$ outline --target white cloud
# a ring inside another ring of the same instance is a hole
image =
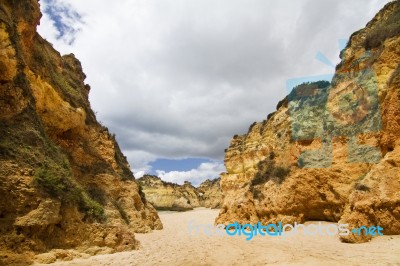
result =
[[[143,177],[146,173],[146,171],[144,170],[139,170],[141,171],[137,171],[135,174],[135,178],[139,178]]]
[[[63,53],[73,52],[81,61],[91,88],[90,98],[93,109],[98,112],[98,118],[114,132],[133,169],[137,172],[149,170],[148,163],[157,158],[208,158],[221,161],[232,135],[245,133],[252,122],[264,120],[286,93],[285,81],[290,78],[331,73],[335,70],[314,59],[316,53],[320,51],[336,64],[339,60],[337,40],[349,37],[351,33],[363,27],[388,0],[321,1],[317,0],[247,0],[161,0],[119,0],[118,4],[103,0],[56,0],[56,4],[68,6],[80,14],[83,21],[65,20],[72,29],[81,29],[74,34],[75,41],[71,46],[62,39],[57,39],[57,32],[46,13],[43,17],[38,31]]]
[[[134,174],[135,178],[139,178],[144,175],[142,174],[150,173],[152,169],[150,165],[149,166],[149,162],[156,160],[156,156],[150,153],[145,151],[136,150],[132,151],[128,150],[123,154],[129,158],[129,162],[131,167],[131,170]]]
[[[199,167],[195,169],[188,171],[173,171],[167,172],[159,170],[156,170],[157,175],[163,180],[170,182],[181,184],[185,181],[189,181],[195,186],[199,185],[203,181],[207,179],[214,179],[218,177],[225,169],[224,164],[217,162],[212,162],[208,163],[201,163]]]
[[[73,44],[77,35],[82,28],[83,22],[79,13],[75,11],[75,10],[68,1],[58,0],[43,0],[41,3],[41,8],[43,13],[45,13],[44,26],[44,30],[48,30],[52,37],[65,43],[69,45]]]

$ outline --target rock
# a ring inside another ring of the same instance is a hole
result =
[[[191,184],[187,183],[181,186],[173,183],[163,181],[158,177],[149,175],[145,175],[137,180],[141,187],[144,194],[145,194],[146,198],[156,209],[161,210],[180,210],[178,211],[190,210],[194,208],[199,206],[198,198],[198,194],[195,188]]]
[[[0,23],[0,78],[0,82],[8,82],[13,80],[17,73],[17,65],[16,54],[15,50],[11,44],[9,35],[6,30],[6,26],[4,23]]]
[[[21,1],[1,1],[0,6],[0,106],[0,183],[0,252],[8,255],[0,258],[0,264],[6,264],[18,261],[19,265],[32,263],[33,255],[47,252],[52,249],[86,249],[97,246],[106,250],[118,251],[139,248],[139,242],[135,240],[134,232],[146,233],[163,227],[156,211],[139,189],[126,158],[122,153],[113,135],[97,121],[88,99],[90,87],[86,82],[80,61],[72,54],[62,56],[35,31],[41,16],[38,0],[25,0]],[[38,260],[53,261],[55,256],[45,253],[48,255],[37,255]],[[63,255],[59,250],[56,259],[70,259],[71,251]]]
[[[60,210],[61,204],[59,201],[55,201],[48,199],[39,204],[38,208],[31,211],[26,215],[17,218],[13,226],[20,227],[32,227],[37,229],[40,228],[46,228],[47,226],[56,224],[60,222],[62,218],[60,214]]]
[[[106,254],[110,254],[114,252],[114,250],[110,248],[106,247],[100,247],[94,246],[96,247],[91,247],[85,250],[84,253],[86,253],[92,256],[97,255]]]
[[[338,65],[332,82],[323,81],[298,85],[277,107],[277,111],[269,115],[265,121],[252,123],[247,134],[233,137],[225,155],[225,164],[227,172],[221,175],[221,186],[224,196],[221,212],[214,223],[255,223],[259,221],[265,224],[278,222],[289,223],[319,220],[346,223],[352,228],[372,225],[384,227],[384,234],[400,234],[400,163],[399,159],[400,133],[400,66],[400,32],[396,25],[400,12],[400,1],[393,1],[386,5],[365,28],[353,34],[347,46],[341,53],[342,62]],[[367,242],[371,237],[350,235],[341,239],[347,242]]]
[[[35,261],[39,263],[48,264],[52,263],[57,261],[57,258],[55,254],[51,252],[49,253],[45,253],[39,254],[35,256]]]
[[[223,195],[220,186],[220,178],[217,178],[212,180],[208,180],[208,179],[199,185],[198,190],[199,192],[200,190],[200,205],[207,208],[211,208],[215,209],[220,208],[223,200]]]
[[[219,179],[211,180],[213,181],[207,180],[201,184],[198,188],[194,187],[190,182],[186,181],[181,185],[164,181],[156,176],[146,175],[137,180],[139,183],[147,199],[156,209],[163,210],[183,211],[190,210],[196,207],[218,208],[222,199],[222,193],[219,184]]]

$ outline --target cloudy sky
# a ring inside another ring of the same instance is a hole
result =
[[[363,27],[388,0],[142,0],[121,0],[117,1],[97,0],[40,0],[43,16],[38,31],[63,54],[74,53],[81,61],[91,88],[90,100],[99,120],[115,133],[136,177],[140,177],[144,173],[156,174],[166,180],[179,183],[188,180],[196,184],[208,178],[215,178],[226,169],[223,165],[224,151],[233,135],[246,133],[251,123],[262,120],[275,109],[277,102],[286,95],[286,81],[298,77],[306,77],[333,73],[333,66],[339,62],[339,40],[347,40],[351,33]]]

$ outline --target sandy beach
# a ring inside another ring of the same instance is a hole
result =
[[[351,244],[341,243],[337,236],[305,236],[301,234],[284,237],[256,236],[248,242],[244,236],[238,236],[218,235],[215,231],[211,237],[201,230],[196,234],[195,230],[189,231],[189,224],[198,225],[212,224],[219,211],[201,208],[186,212],[159,212],[165,229],[147,234],[136,234],[137,239],[141,242],[141,250],[104,255],[93,256],[87,259],[77,259],[65,262],[58,262],[50,265],[80,266],[89,265],[205,265],[334,265],[342,264],[347,265],[400,265],[400,236],[385,236],[377,237],[368,243],[360,244]],[[325,227],[331,223],[322,223]]]

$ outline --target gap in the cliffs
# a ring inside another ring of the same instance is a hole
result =
[[[220,173],[224,171],[223,161],[212,160],[207,158],[195,158],[173,159],[161,158],[149,163],[151,169],[147,174],[143,171],[137,173],[134,175],[138,178],[146,174],[154,175],[160,177],[164,181],[175,183],[182,185],[185,181],[189,181],[193,186],[197,186],[204,181],[208,179],[214,179],[219,177]]]

